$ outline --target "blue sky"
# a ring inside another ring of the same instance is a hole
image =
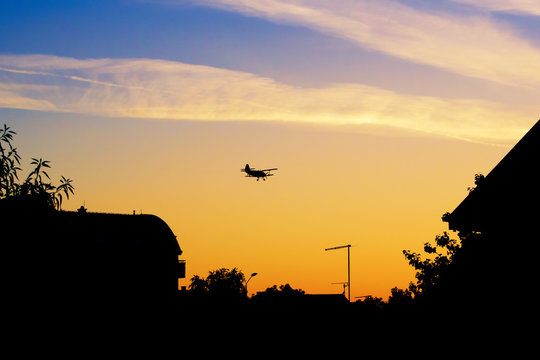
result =
[[[33,54],[37,53],[79,58],[98,58],[102,57],[123,58],[154,58],[236,69],[251,65],[255,68],[257,63],[264,62],[270,65],[275,62],[274,66],[294,65],[306,51],[312,52],[314,60],[327,52],[320,48],[325,38],[307,29],[280,26],[258,18],[246,17],[240,14],[202,7],[169,6],[165,4],[151,4],[132,1],[114,1],[8,1],[2,3],[3,8],[0,16],[3,36],[0,40],[0,45],[4,53],[22,54],[26,53]],[[343,43],[343,50],[354,48]]]
[[[516,93],[501,85],[442,67],[394,56],[383,51],[375,51],[368,46],[360,46],[349,38],[318,30],[316,25],[303,26],[302,20],[282,20],[279,16],[247,15],[244,11],[221,5],[217,2],[191,1],[3,1],[0,10],[0,52],[4,54],[45,54],[82,59],[87,58],[141,58],[162,59],[248,72],[294,85],[305,86],[322,86],[334,83],[360,83],[418,95],[439,95],[443,97],[473,97],[500,100]],[[487,12],[463,3],[451,1],[406,1],[402,3],[417,11],[448,16],[472,17],[476,16],[510,27],[527,41],[538,43],[539,26],[537,16],[498,12]],[[527,92],[523,96],[536,96]]]

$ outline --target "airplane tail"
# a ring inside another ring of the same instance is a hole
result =
[[[248,164],[246,164],[245,169],[246,172],[251,170],[250,169],[250,168]]]

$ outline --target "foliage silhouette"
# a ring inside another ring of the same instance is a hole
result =
[[[355,301],[352,305],[355,311],[365,316],[368,315],[379,315],[386,309],[387,305],[381,297],[376,297],[369,295]]]
[[[415,275],[416,283],[410,282],[408,289],[393,288],[388,302],[390,306],[422,306],[428,309],[445,304],[451,304],[457,309],[472,300],[473,294],[487,294],[490,290],[481,287],[483,280],[479,276],[485,275],[485,267],[492,255],[491,245],[480,232],[468,231],[470,232],[458,232],[458,239],[452,239],[447,231],[435,236],[434,244],[428,242],[424,244],[425,257],[418,253],[403,249],[403,254],[411,266],[417,271]],[[479,185],[483,182],[485,177],[481,174],[475,174],[475,185]],[[444,222],[448,222],[451,214],[447,212],[441,216]],[[477,187],[469,187],[467,191],[472,192]]]
[[[416,284],[409,285],[409,291],[416,297],[424,295],[434,291],[440,284],[441,279],[448,271],[453,260],[460,248],[458,240],[451,239],[446,231],[441,235],[437,235],[435,239],[435,246],[428,242],[424,244],[424,250],[426,254],[432,255],[435,257],[423,259],[420,254],[409,250],[404,250],[403,252],[410,265],[417,271],[415,276],[417,280]]]
[[[467,189],[470,193],[472,191],[485,180],[485,176],[483,174],[477,173],[479,174],[475,174],[475,186],[471,187],[467,187],[469,188]]]
[[[226,268],[220,268],[214,271],[210,271],[206,278],[202,278],[195,274],[191,279],[188,288],[191,292],[191,296],[206,301],[210,300],[213,301],[231,303],[241,303],[247,301],[247,292],[245,284],[245,277],[243,273],[236,268],[230,270]]]
[[[12,146],[11,142],[15,134],[5,123],[3,127],[0,131],[0,197],[4,197],[11,196],[16,188],[16,181],[18,178],[17,172],[21,169],[19,167],[21,158],[17,151],[17,149]]]
[[[50,167],[50,162],[42,159],[33,158],[30,164],[34,167],[23,182],[19,183],[18,171],[21,171],[20,165],[21,159],[16,147],[12,146],[13,136],[17,134],[5,124],[0,130],[0,199],[5,198],[20,200],[28,200],[46,208],[60,210],[64,195],[69,200],[69,195],[74,193],[74,188],[71,180],[61,175],[60,184],[56,186],[49,182],[50,177],[46,170]]]
[[[304,291],[300,289],[294,289],[288,284],[278,286],[274,285],[268,288],[263,292],[258,293],[251,298],[252,303],[259,304],[263,303],[278,302],[292,301],[301,297],[305,295]]]
[[[411,306],[413,302],[413,292],[409,289],[400,289],[395,287],[391,289],[391,295],[389,296],[387,305],[391,308],[406,308]]]

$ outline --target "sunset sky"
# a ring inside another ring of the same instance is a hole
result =
[[[392,287],[406,288],[415,275],[401,252],[405,249],[422,252],[423,245],[448,228],[440,216],[463,200],[477,173],[487,174],[540,117],[540,2],[528,0],[126,0],[0,0],[0,120],[18,133],[15,140],[26,171],[32,157],[41,157],[52,162],[51,178],[56,184],[61,175],[73,179],[76,193],[62,207],[72,211],[84,204],[90,212],[153,213],[166,221],[178,238],[187,266],[187,276],[179,285],[187,286],[191,277],[224,267],[259,274],[249,282],[249,294],[287,283],[308,293],[340,293],[347,278],[347,250],[324,251],[330,247],[351,244],[351,300],[368,294],[386,299]],[[240,172],[247,162],[254,168],[279,168],[275,176],[259,183]]]

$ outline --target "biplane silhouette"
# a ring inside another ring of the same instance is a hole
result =
[[[272,176],[275,175],[270,172],[278,169],[276,168],[266,169],[262,169],[258,170],[256,169],[250,168],[249,164],[246,164],[244,169],[241,169],[241,171],[246,173],[246,177],[256,177],[258,182],[261,177],[265,182],[266,178],[267,177]]]

